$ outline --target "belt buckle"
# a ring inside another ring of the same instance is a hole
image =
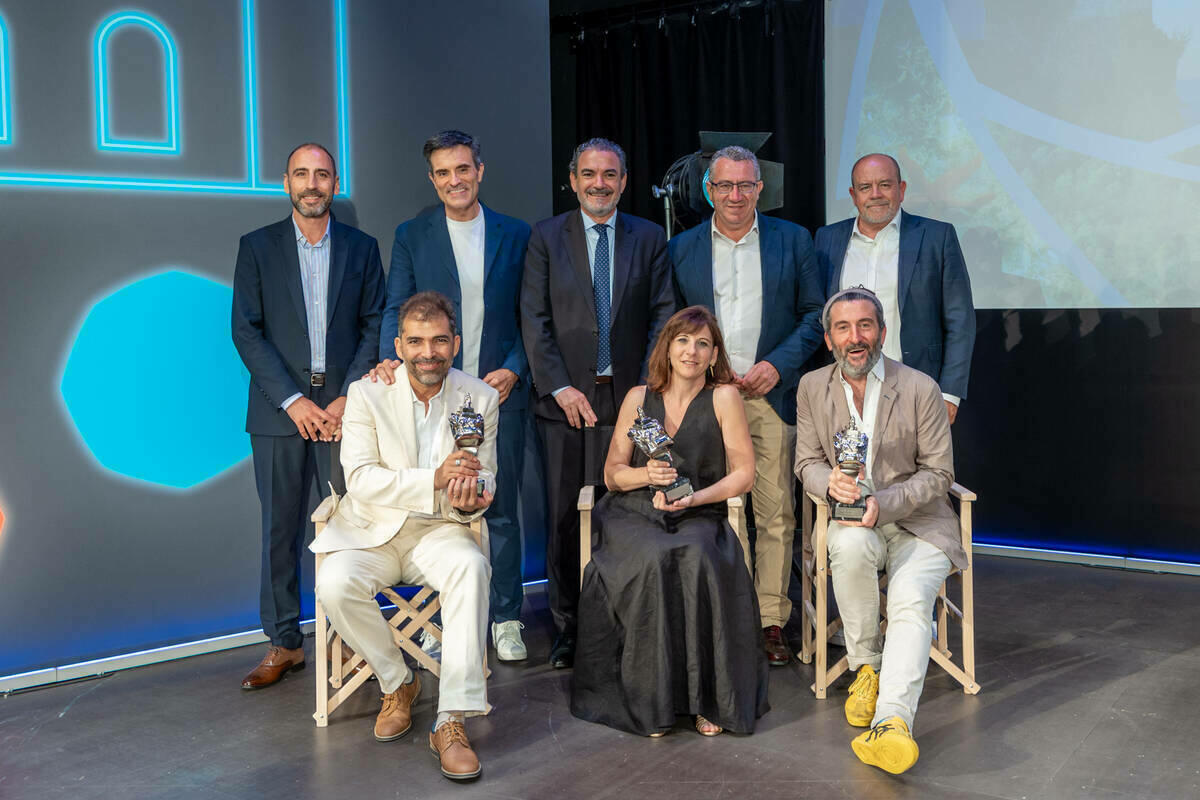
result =
[[[325,386],[325,373],[310,373],[310,386],[319,388]]]

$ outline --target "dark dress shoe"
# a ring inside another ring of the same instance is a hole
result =
[[[549,657],[549,662],[554,669],[567,669],[573,666],[576,644],[576,640],[573,634],[560,633],[556,638]]]
[[[274,684],[281,680],[287,672],[305,668],[304,652],[302,648],[288,649],[276,646],[270,646],[267,654],[258,665],[242,680],[241,687],[245,690],[254,690],[264,688]]]
[[[765,650],[767,657],[768,664],[772,666],[780,666],[788,664],[791,658],[791,654],[784,640],[781,627],[773,625],[764,628]]]

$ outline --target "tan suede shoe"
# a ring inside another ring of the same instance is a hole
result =
[[[449,779],[463,781],[477,778],[481,772],[481,765],[467,738],[463,723],[455,719],[451,719],[430,734],[430,745],[432,753],[439,757],[442,774]]]
[[[412,725],[411,706],[420,693],[420,678],[414,673],[412,683],[403,684],[395,691],[383,696],[382,706],[374,727],[374,736],[377,741],[385,742],[397,740],[408,733]]]
[[[287,672],[304,668],[305,664],[303,648],[287,649],[277,646],[271,646],[262,660],[243,680],[241,684],[242,689],[253,690],[264,688],[280,681]]]

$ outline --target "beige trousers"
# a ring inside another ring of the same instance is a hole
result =
[[[394,692],[411,673],[392,637],[391,630],[374,596],[384,588],[399,584],[428,586],[440,593],[443,629],[439,710],[482,714],[487,709],[484,654],[489,597],[490,566],[467,526],[442,520],[411,518],[391,540],[375,548],[338,550],[325,555],[314,589],[334,627],[354,650],[363,656],[376,674],[382,693]]]
[[[795,527],[792,462],[794,457],[795,427],[784,422],[766,400],[762,397],[745,400],[745,409],[755,455],[755,478],[751,494],[756,527],[756,540],[754,557],[756,590],[762,626],[785,625],[790,615],[792,605],[787,595],[791,574],[793,536]]]

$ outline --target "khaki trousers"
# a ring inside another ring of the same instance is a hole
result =
[[[751,493],[756,529],[756,540],[754,557],[756,590],[762,626],[785,625],[790,616],[792,605],[787,594],[791,573],[793,539],[795,526],[792,461],[794,457],[795,427],[784,422],[766,400],[761,398],[746,399],[744,404],[755,455],[755,478]]]
[[[411,517],[391,540],[375,548],[338,550],[325,555],[314,589],[335,629],[374,669],[382,693],[394,692],[409,677],[410,671],[374,596],[384,588],[399,584],[428,586],[440,593],[443,629],[439,710],[481,714],[487,709],[484,653],[489,600],[490,566],[467,526],[442,520]]]

